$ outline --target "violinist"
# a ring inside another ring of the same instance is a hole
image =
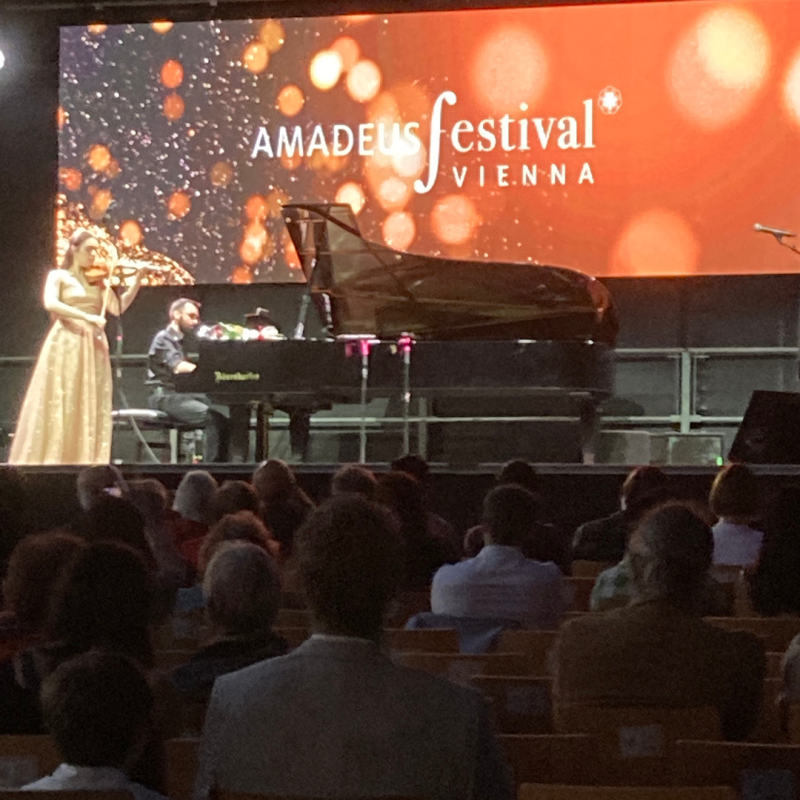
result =
[[[131,284],[118,296],[111,290],[111,268],[98,263],[99,242],[89,231],[78,229],[72,234],[62,265],[48,273],[44,291],[44,306],[50,313],[52,323],[41,349],[21,409],[9,457],[11,464],[87,464],[108,463],[110,459],[112,430],[112,379],[108,341],[104,330],[107,312],[118,316],[129,307],[140,288],[142,273],[137,270]]]

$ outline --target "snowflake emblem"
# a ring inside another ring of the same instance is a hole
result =
[[[597,102],[602,113],[606,115],[612,115],[617,113],[620,109],[622,105],[622,96],[620,91],[614,87],[609,85],[600,91]]]

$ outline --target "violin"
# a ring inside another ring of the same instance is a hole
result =
[[[102,263],[96,263],[83,270],[84,277],[89,284],[94,286],[103,285],[108,279],[113,278],[117,284],[122,283],[126,278],[130,278],[140,273],[153,272],[168,272],[169,270],[157,265],[127,263],[118,263],[114,266]]]
[[[83,276],[89,285],[95,286],[102,285],[111,275],[111,268],[106,264],[93,264],[83,270]]]

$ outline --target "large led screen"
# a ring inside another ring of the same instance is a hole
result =
[[[800,1],[766,0],[759,2],[661,2],[330,17],[64,28],[61,37],[59,230],[89,224],[126,254],[168,265],[174,280],[204,282],[296,281],[304,279],[280,214],[285,202],[346,202],[353,207],[364,237],[392,248],[436,256],[568,266],[596,276],[624,276],[786,272],[799,268],[797,257],[768,234],[753,231],[756,223],[792,230],[800,226]]]

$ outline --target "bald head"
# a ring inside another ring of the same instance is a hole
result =
[[[681,503],[668,503],[654,509],[643,518],[634,532],[628,547],[636,596],[640,600],[662,600],[676,606],[690,610],[697,608],[712,560],[714,538],[708,525],[691,506]]]

